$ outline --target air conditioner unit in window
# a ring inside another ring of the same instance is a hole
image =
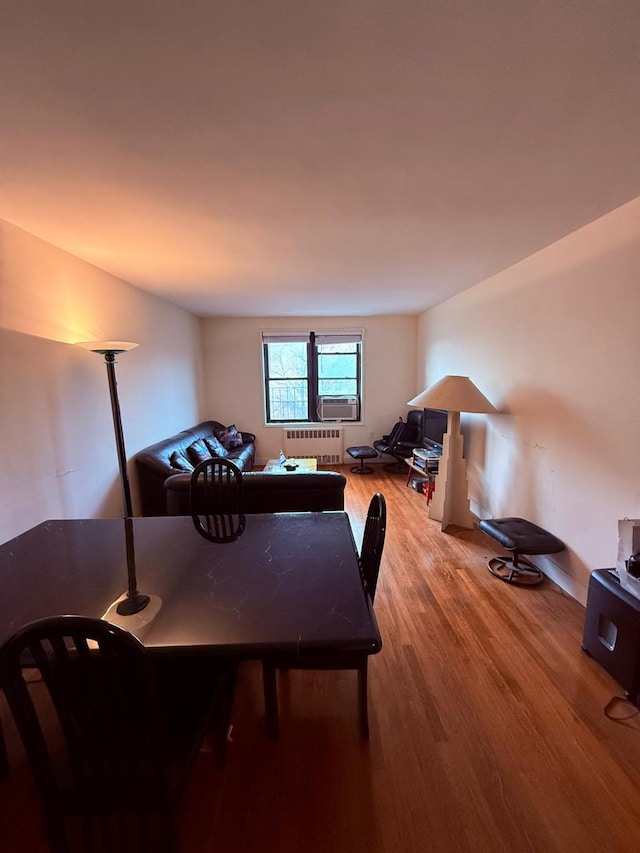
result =
[[[323,396],[319,396],[318,415],[320,421],[341,421],[358,420],[358,397]]]

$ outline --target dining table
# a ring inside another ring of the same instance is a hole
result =
[[[327,651],[373,655],[380,651],[382,642],[372,605],[361,579],[357,549],[347,513],[342,511],[260,514],[246,516],[244,532],[233,542],[215,543],[198,534],[191,516],[143,517],[130,520],[130,537],[125,536],[125,518],[47,520],[0,546],[0,646],[23,625],[42,617],[69,614],[108,619],[131,631],[154,654],[222,655],[239,659],[259,659],[276,652],[308,653]],[[117,604],[126,594],[132,561],[139,593],[150,597],[147,607],[129,616],[117,613]]]

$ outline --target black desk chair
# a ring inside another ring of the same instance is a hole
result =
[[[423,436],[423,423],[424,415],[423,410],[415,410],[409,412],[406,422],[400,418],[396,423],[390,433],[373,442],[373,447],[381,454],[392,456],[396,461],[392,463],[388,463],[384,466],[386,470],[397,473],[407,471],[404,460],[411,457],[413,449],[422,444]]]
[[[132,634],[103,620],[63,615],[34,622],[19,631],[0,648],[0,680],[28,757],[43,811],[51,853],[67,853],[79,844],[83,850],[134,850],[139,853],[178,853],[177,806],[205,733],[216,723],[225,724],[228,718],[223,699],[235,685],[235,668],[216,663],[217,677],[213,678],[209,668],[198,661],[198,677],[194,677],[194,670],[179,659],[155,662]],[[25,665],[40,675],[40,680],[25,679]]]
[[[245,530],[246,518],[242,511],[243,501],[243,483],[241,470],[231,461],[223,457],[213,457],[199,463],[192,472],[190,487],[190,499],[191,513],[195,528],[203,536],[213,542],[222,543],[234,541]]]
[[[263,659],[263,682],[267,731],[270,738],[277,740],[279,729],[276,669],[329,670],[356,670],[358,674],[358,690],[360,723],[362,734],[367,739],[369,735],[367,675],[369,654],[361,652],[329,652],[279,653]],[[368,509],[359,563],[363,585],[373,603],[375,596],[386,531],[386,503],[384,497],[380,492],[373,496]]]

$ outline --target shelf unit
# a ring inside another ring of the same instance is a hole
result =
[[[428,481],[427,498],[427,505],[429,504],[432,496],[435,483],[435,479],[438,469],[439,457],[423,448],[414,448],[412,456],[404,460],[408,467],[407,486],[409,486],[414,472]]]

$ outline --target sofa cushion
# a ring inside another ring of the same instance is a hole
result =
[[[254,454],[253,445],[244,445],[244,444],[227,452],[227,458],[243,470],[249,471],[252,467]]]
[[[204,439],[199,439],[194,442],[188,447],[186,452],[189,459],[193,464],[194,467],[201,462],[211,458],[211,452]]]
[[[228,455],[228,451],[214,435],[212,435],[204,438],[204,441],[210,452],[210,455],[224,458]]]
[[[242,446],[243,442],[242,436],[238,431],[234,423],[220,431],[216,431],[215,436],[228,451]]]
[[[180,471],[191,472],[194,466],[189,461],[180,451],[174,451],[169,458],[169,462],[172,468]]]

